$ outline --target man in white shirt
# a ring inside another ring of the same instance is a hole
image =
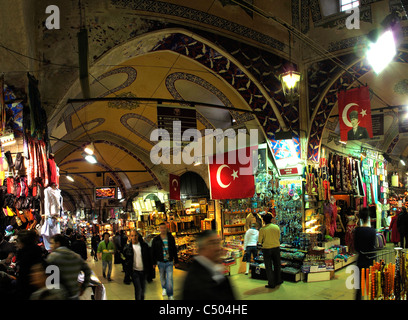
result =
[[[145,291],[146,285],[146,281],[151,282],[152,280],[152,261],[151,256],[148,245],[144,242],[142,237],[136,230],[132,230],[130,236],[130,241],[125,247],[123,251],[125,258],[125,265],[126,271],[131,277],[134,286],[135,292],[135,300],[144,300]]]
[[[255,228],[257,227],[256,223],[252,223],[251,228],[246,231],[244,239],[244,248],[246,252],[246,270],[245,274],[248,275],[250,266],[251,256],[251,254],[254,260],[257,257],[258,251],[257,247],[259,235],[259,231]]]

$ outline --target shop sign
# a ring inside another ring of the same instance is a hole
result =
[[[294,168],[287,168],[279,169],[280,175],[290,175],[299,174],[298,169],[297,167],[292,167]]]
[[[173,131],[173,125],[175,121],[180,121],[181,127],[181,134],[186,130],[191,129],[196,129],[197,127],[196,114],[196,110],[191,108],[174,107],[170,106],[165,106],[157,105],[157,120],[159,129],[163,129],[167,131],[172,135]],[[171,135],[171,141],[173,138]]]

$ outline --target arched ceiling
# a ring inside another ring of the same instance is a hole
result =
[[[157,128],[157,103],[138,101],[98,101],[91,103],[69,103],[64,111],[59,113],[60,119],[55,119],[57,125],[50,135],[52,139],[52,148],[61,172],[70,174],[75,178],[75,183],[68,181],[63,173],[60,180],[62,189],[70,193],[80,193],[86,205],[92,204],[93,187],[107,185],[107,179],[111,179],[121,190],[124,198],[138,188],[155,186],[159,189],[167,188],[168,173],[185,170],[186,165],[156,166],[150,161],[150,151],[156,143],[150,139],[151,132]],[[170,51],[160,51],[140,55],[125,61],[119,61],[121,65],[113,66],[91,83],[92,96],[117,97],[137,97],[171,99],[193,101],[243,109],[249,109],[246,103],[227,82],[194,60]],[[246,120],[246,113],[234,112],[222,109],[199,106],[196,109],[198,113],[197,130],[221,128],[225,129],[237,125],[243,125]],[[91,140],[94,144],[98,164],[88,164],[82,156],[83,148]],[[98,175],[94,171],[141,171],[139,172],[115,172]]]
[[[82,1],[54,0],[53,4],[59,6],[61,13],[61,30],[48,30],[44,22],[48,16],[45,11],[50,1],[3,0],[0,12],[3,30],[0,46],[0,66],[17,97],[26,96],[27,72],[34,74],[39,81],[43,107],[47,112],[49,133],[52,137],[52,148],[62,172],[76,172],[74,184],[61,177],[61,186],[73,207],[80,205],[91,206],[93,199],[90,190],[95,186],[111,183],[118,185],[125,197],[135,193],[135,189],[150,186],[167,189],[168,172],[185,172],[186,165],[154,166],[150,161],[149,153],[154,143],[148,138],[157,125],[155,104],[142,102],[106,101],[67,104],[67,99],[82,98],[78,77],[78,51],[77,34],[83,21],[86,26],[89,38],[89,75],[92,97],[134,97],[190,100],[261,112],[257,115],[198,106],[198,129],[235,127],[262,128],[264,135],[272,141],[277,131],[289,128],[294,131],[296,150],[304,159],[318,161],[320,146],[328,141],[332,133],[336,134],[337,90],[357,86],[355,81],[328,57],[339,58],[355,76],[370,87],[390,105],[407,103],[406,76],[408,56],[405,49],[408,22],[402,21],[401,49],[393,64],[379,76],[375,76],[356,50],[367,33],[376,28],[390,11],[400,7],[399,1],[362,0],[360,29],[349,30],[344,27],[344,15],[324,17],[318,0],[278,0],[252,1],[254,5],[300,31],[306,39],[293,38],[292,57],[296,67],[304,73],[302,93],[299,103],[292,106],[285,101],[278,75],[288,67],[288,30],[271,20],[239,7],[235,1],[225,0],[186,1],[182,0],[154,0],[124,1],[120,0]],[[397,114],[386,110],[384,139],[371,142],[373,147],[396,156],[408,154],[408,140],[396,132]],[[82,145],[94,141],[99,164],[93,166],[85,162],[81,154]],[[208,185],[208,177],[203,166],[189,168],[200,174]],[[317,54],[312,45],[319,44],[329,55]],[[383,106],[376,97],[372,97],[372,110]],[[308,139],[302,150],[299,137],[303,134]],[[105,180],[95,174],[83,172],[105,171]],[[79,13],[79,3],[85,9],[82,22]],[[139,172],[108,172],[131,170]]]

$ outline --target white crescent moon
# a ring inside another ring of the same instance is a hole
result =
[[[172,185],[174,188],[175,191],[177,186],[178,186],[178,182],[177,179],[173,179],[172,181]],[[176,187],[174,187],[174,182],[176,182]]]
[[[220,177],[221,172],[223,168],[228,167],[229,169],[229,166],[224,164],[225,165],[222,165],[218,168],[216,177],[217,179],[217,183],[221,186],[219,187],[226,188],[231,184],[231,182],[227,185],[223,184]]]
[[[354,103],[350,103],[348,104],[347,104],[343,111],[342,116],[343,122],[344,122],[346,126],[351,127],[352,127],[352,125],[348,119],[347,116],[348,111],[350,108],[351,107],[355,105],[358,106],[358,104]]]

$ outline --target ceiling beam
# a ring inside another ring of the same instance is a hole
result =
[[[84,98],[68,99],[66,104],[75,103],[79,103],[105,101],[109,102],[110,101],[134,101],[151,102],[155,102],[159,104],[166,103],[176,103],[185,105],[189,105],[190,107],[201,106],[209,107],[234,111],[253,114],[258,115],[264,115],[263,110],[249,110],[237,108],[229,107],[223,105],[219,105],[201,102],[193,101],[178,100],[174,99],[154,98],[125,97],[101,97],[97,98]]]

